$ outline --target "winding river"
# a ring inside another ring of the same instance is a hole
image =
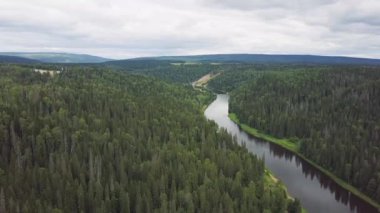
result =
[[[240,129],[237,125],[228,118],[228,105],[229,95],[219,94],[214,102],[208,106],[205,112],[205,116],[210,120],[214,121],[221,127],[227,129],[228,132],[237,137],[239,143],[245,143],[248,150],[259,157],[264,156],[266,167],[273,172],[275,176],[281,180],[286,186],[290,195],[299,199],[303,207],[310,213],[329,213],[352,212],[365,213],[378,212],[375,208],[361,199],[341,187],[328,177],[294,154],[277,145],[259,140],[251,137]]]

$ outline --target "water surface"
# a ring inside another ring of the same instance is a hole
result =
[[[251,137],[240,129],[237,125],[228,118],[228,105],[229,95],[218,95],[216,100],[208,106],[205,112],[205,116],[209,119],[214,121],[221,127],[226,128],[228,132],[237,137],[239,143],[245,143],[248,150],[252,153],[260,157],[264,157],[266,166],[278,178],[285,184],[291,196],[298,198],[301,202],[302,206],[310,213],[330,213],[350,212],[365,213],[378,212],[374,207],[357,197],[338,185],[330,178],[296,155],[277,145],[259,140]]]

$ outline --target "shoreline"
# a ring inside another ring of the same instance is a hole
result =
[[[290,200],[294,201],[295,198],[290,195],[287,189],[286,185],[283,184],[280,179],[279,179],[265,166],[263,177],[266,181],[270,181],[269,187],[271,187],[273,185],[279,184],[280,187],[283,188],[286,194],[288,200]],[[210,100],[210,102],[203,105],[201,111],[202,109],[203,114],[210,104],[212,104],[216,99],[216,95],[215,93],[211,93],[214,95],[213,99]],[[302,206],[302,202],[301,204],[302,211],[300,212],[302,213],[307,213],[307,210]]]
[[[361,192],[356,188],[335,175],[309,159],[302,154],[298,150],[298,145],[293,143],[286,139],[281,139],[273,137],[273,136],[262,133],[258,130],[240,122],[237,116],[233,113],[229,113],[228,116],[230,119],[232,121],[240,127],[243,131],[252,136],[258,139],[264,140],[264,141],[278,145],[296,155],[314,167],[330,178],[336,183],[340,186],[356,196],[374,207],[380,212],[380,204],[379,204],[371,198]]]

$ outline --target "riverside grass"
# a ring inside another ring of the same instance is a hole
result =
[[[228,117],[242,129],[249,134],[256,138],[269,142],[276,144],[292,152],[316,168],[335,181],[339,185],[353,194],[370,204],[376,208],[380,211],[380,204],[373,200],[369,197],[357,189],[353,186],[336,176],[335,175],[312,161],[299,152],[299,144],[295,143],[288,139],[283,139],[277,138],[267,134],[263,133],[258,130],[240,122],[239,119],[235,113],[229,113]]]

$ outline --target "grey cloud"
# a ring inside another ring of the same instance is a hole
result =
[[[347,55],[380,57],[380,21],[380,3],[376,0],[363,0],[359,2],[355,0],[268,0],[264,1],[254,0],[184,0],[180,2],[173,0],[162,0],[158,3],[152,0],[84,0],[80,1],[20,0],[0,0],[0,51],[59,51],[94,54],[102,56],[120,58],[153,55],[169,55],[219,53],[274,53]]]
[[[312,9],[318,6],[322,6],[327,4],[331,4],[335,2],[335,0],[279,0],[225,0],[206,0],[207,4],[225,7],[226,8],[231,8],[243,10],[252,10],[263,9],[284,8],[293,10],[302,9]]]
[[[361,24],[368,25],[374,27],[380,27],[380,22],[379,15],[371,14],[347,14],[346,16],[342,18],[340,24]]]

